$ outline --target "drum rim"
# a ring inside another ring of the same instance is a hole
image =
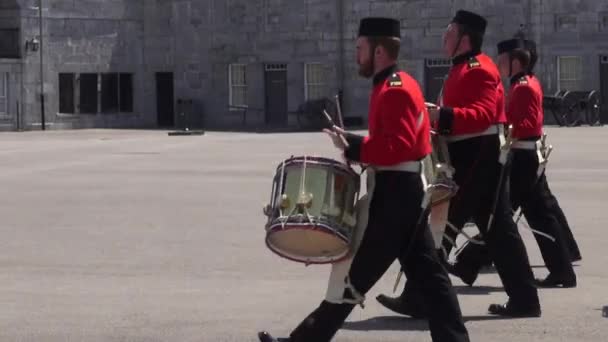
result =
[[[300,164],[304,163],[304,159],[306,159],[306,163],[321,165],[325,165],[334,166],[342,171],[357,177],[359,176],[354,170],[347,165],[334,159],[323,157],[302,155],[300,156],[292,156],[277,165],[276,171],[279,172],[283,167],[287,168],[287,166],[296,164]]]
[[[312,216],[314,221],[315,222],[305,222],[291,221],[289,216],[279,216],[271,219],[266,225],[266,229],[267,233],[272,232],[280,226],[282,230],[284,226],[298,226],[296,227],[313,226],[311,227],[321,226],[328,229],[332,232],[338,234],[348,240],[348,235],[344,233],[356,229],[356,224],[350,226],[333,221],[321,218],[317,216]],[[287,221],[283,220],[287,219]]]
[[[322,223],[313,224],[305,223],[286,223],[284,227],[282,223],[276,223],[269,226],[265,239],[265,244],[272,252],[281,257],[291,261],[307,264],[307,265],[314,264],[320,265],[337,263],[347,258],[351,251],[351,243],[345,235],[329,226]],[[344,252],[332,257],[314,257],[306,259],[298,257],[277,248],[270,244],[269,240],[271,235],[276,232],[301,228],[301,227],[306,226],[312,227],[303,230],[314,230],[326,234],[334,236],[344,242],[347,247]],[[291,225],[293,227],[286,228]]]

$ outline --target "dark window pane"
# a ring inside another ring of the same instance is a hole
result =
[[[75,113],[74,88],[74,73],[63,73],[59,75],[59,113]]]
[[[120,76],[120,111],[123,112],[129,112],[127,113],[133,112],[133,74],[121,73]]]
[[[114,73],[110,74],[102,74],[101,83],[101,111],[104,113],[114,113],[118,112],[119,106],[118,78],[118,74]]]
[[[92,114],[97,113],[98,102],[97,95],[97,86],[98,74],[80,74],[80,113],[85,113]]]
[[[0,29],[0,58],[19,58],[20,56],[19,33],[19,29]]]

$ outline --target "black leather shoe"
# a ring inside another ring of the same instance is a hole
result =
[[[508,303],[504,304],[491,304],[488,309],[489,313],[495,315],[509,317],[515,317],[519,318],[528,317],[541,317],[541,311],[540,307],[531,307],[525,308],[521,307],[517,307]]]
[[[448,266],[446,268],[449,273],[455,276],[460,278],[467,286],[472,286],[478,277],[478,273],[465,266],[461,265],[457,263],[455,264],[451,264]]]
[[[288,338],[275,338],[269,333],[265,331],[261,332],[259,332],[258,335],[260,342],[288,342],[291,340]]]
[[[545,279],[535,279],[536,286],[542,288],[573,288],[577,286],[577,282],[576,277],[570,278],[554,276],[553,274],[549,274]]]
[[[381,294],[376,297],[376,300],[382,305],[388,309],[396,313],[418,319],[425,319],[427,316],[421,303],[414,303],[411,301],[404,298],[404,294],[398,297],[389,297]]]

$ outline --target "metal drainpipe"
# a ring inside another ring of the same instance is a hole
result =
[[[17,131],[21,131],[24,129],[26,120],[24,118],[25,107],[25,103],[24,98],[25,100],[24,80],[26,72],[26,66],[27,50],[21,55],[21,72],[19,76],[20,78],[20,87],[18,104],[17,121]],[[23,23],[20,26],[21,31],[20,32],[21,38],[23,31]]]
[[[345,63],[344,38],[345,40],[344,31],[344,0],[337,0],[338,34],[338,51],[339,55],[338,72],[339,99],[341,109],[344,110],[344,103],[343,99],[345,78]]]
[[[40,63],[40,93],[41,127],[42,131],[46,129],[45,116],[45,107],[44,84],[44,77],[43,72],[44,74],[43,53],[43,24],[42,19],[43,21],[42,10],[42,0],[39,0],[38,3],[39,27],[39,41]]]

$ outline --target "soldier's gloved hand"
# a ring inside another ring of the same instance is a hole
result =
[[[430,121],[434,121],[439,120],[440,112],[440,107],[434,104],[427,102],[425,102],[429,115]]]

